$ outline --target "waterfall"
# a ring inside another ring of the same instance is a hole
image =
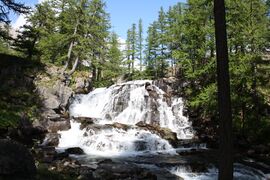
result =
[[[193,136],[193,131],[190,123],[187,117],[183,116],[183,102],[181,98],[177,97],[169,97],[166,93],[156,86],[152,85],[152,81],[146,80],[141,80],[137,81],[132,81],[125,83],[114,85],[108,88],[98,88],[86,95],[77,95],[70,106],[70,113],[71,117],[88,117],[94,119],[94,123],[101,126],[110,124],[119,123],[129,126],[130,128],[126,130],[119,128],[110,128],[80,129],[80,123],[71,120],[71,130],[60,132],[61,136],[59,146],[61,148],[76,146],[80,147],[88,154],[113,155],[122,155],[146,152],[151,153],[175,153],[174,149],[169,142],[153,132],[146,129],[141,129],[136,126],[137,123],[142,122],[151,125],[169,129],[177,134],[178,139],[191,139]]]

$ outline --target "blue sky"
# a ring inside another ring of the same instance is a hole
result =
[[[161,6],[163,6],[164,10],[167,10],[169,6],[175,5],[178,2],[185,2],[185,0],[105,0],[105,1],[107,5],[107,11],[110,15],[111,19],[112,30],[113,30],[123,39],[127,38],[126,37],[126,33],[128,28],[130,28],[133,23],[138,23],[139,18],[142,18],[144,27],[144,31],[146,32],[148,25],[158,18],[158,10],[159,12]],[[18,2],[23,2],[27,5],[32,6],[34,6],[34,4],[38,3],[38,0],[21,0]],[[13,22],[15,22],[15,19],[13,18]]]

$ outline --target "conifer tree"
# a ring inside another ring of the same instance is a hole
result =
[[[148,75],[149,76],[153,78],[157,78],[158,76],[158,69],[157,58],[158,54],[157,53],[159,45],[156,37],[157,37],[158,34],[157,29],[157,22],[155,22],[151,24],[148,29],[148,35],[146,41],[146,71]]]
[[[140,71],[142,71],[143,59],[143,54],[142,56],[143,50],[143,28],[142,19],[139,20],[138,31],[138,49],[139,53],[140,67]]]
[[[158,50],[157,65],[157,73],[158,77],[165,77],[167,66],[167,61],[166,63],[167,58],[167,54],[166,49],[167,51],[166,32],[166,17],[165,13],[163,9],[163,7],[162,6],[159,12],[159,15],[157,23],[157,27],[158,37],[157,35],[159,46]]]
[[[11,11],[12,11],[19,14],[24,14],[29,12],[30,8],[30,7],[25,6],[24,4],[20,2],[16,2],[13,0],[0,0],[0,22],[9,23],[10,21],[8,16],[10,12]]]
[[[135,61],[137,58],[137,44],[138,44],[137,42],[138,38],[136,30],[136,24],[132,24],[131,33],[131,42],[130,40],[131,44],[131,61],[132,69],[132,73],[134,73],[135,69]]]
[[[131,63],[132,65],[131,60],[132,48],[131,39],[132,39],[131,35],[131,31],[130,28],[127,32],[126,47],[125,46],[126,50],[125,48],[126,59],[126,63],[128,67],[128,72],[130,75],[131,71]]]
[[[109,42],[109,48],[107,58],[108,59],[105,64],[105,70],[104,74],[105,78],[111,81],[116,80],[117,77],[121,75],[122,71],[122,66],[121,68],[122,62],[122,54],[119,48],[120,48],[120,45],[118,39],[118,35],[114,32],[113,31],[110,35]]]

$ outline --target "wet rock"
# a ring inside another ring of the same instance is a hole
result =
[[[148,92],[153,91],[154,91],[154,87],[151,85],[147,85],[146,83],[145,88]]]
[[[177,140],[177,135],[176,133],[171,131],[170,129],[166,128],[161,128],[161,127],[157,125],[153,125],[147,124],[141,121],[137,123],[136,126],[140,127],[142,129],[147,130],[158,135],[162,138],[170,142],[171,145],[175,147],[177,146],[178,138]]]
[[[74,177],[76,177],[81,176],[79,175],[83,173],[83,171],[81,171],[81,167],[82,167],[78,161],[70,158],[69,157],[61,160],[57,160],[50,164],[50,167],[47,169],[52,169],[57,172],[62,174],[66,174],[75,179],[78,179]],[[87,168],[89,169],[89,172],[91,172],[91,168]],[[84,171],[86,175],[86,170],[84,170]]]
[[[112,127],[125,130],[126,132],[129,128],[129,126],[125,124],[117,123],[118,122],[114,123],[113,122]]]
[[[47,147],[42,147],[40,151],[42,154],[41,158],[40,156],[40,161],[44,163],[52,163],[55,159],[57,155],[57,153],[55,147],[51,146],[45,146]]]
[[[118,89],[117,89],[113,92],[112,93],[113,95],[117,95],[114,100],[113,103],[112,110],[113,114],[110,114],[110,118],[115,117],[125,109],[128,107],[128,102],[130,98],[130,93],[131,87],[128,85],[124,86],[122,86]]]
[[[148,90],[149,96],[150,97],[156,100],[157,98],[158,100],[159,96],[157,92],[153,90],[149,91]]]
[[[114,162],[110,159],[102,159],[104,160],[100,160],[98,163],[98,165],[103,164],[109,163],[113,163]]]
[[[71,147],[73,148],[69,148],[64,151],[69,154],[81,155],[85,154],[83,150],[81,148],[77,147]]]
[[[136,141],[134,142],[135,150],[138,151],[142,151],[147,150],[147,142],[145,141]]]
[[[171,96],[172,95],[174,94],[174,91],[178,89],[179,85],[177,78],[173,77],[168,77],[170,78],[164,78],[157,80],[153,81],[153,84],[160,88],[161,89],[167,94]]]
[[[145,179],[152,180],[157,179],[157,177],[151,173],[144,169],[139,167],[132,164],[121,163],[111,162],[101,162],[103,163],[99,163],[99,165],[98,169],[94,171],[93,176],[94,174],[94,178],[107,180],[120,179]]]
[[[71,128],[70,121],[69,119],[65,119],[64,121],[54,121],[48,120],[47,125],[48,130],[49,132],[56,133],[58,131],[62,131],[67,130]]]
[[[81,166],[79,170],[79,174],[80,174],[77,178],[77,179],[82,180],[93,180],[94,178],[93,173],[93,169],[87,166]]]
[[[69,157],[69,154],[66,152],[60,152],[62,153],[57,153],[55,159],[60,160],[62,160]]]
[[[48,133],[45,138],[42,144],[44,146],[58,146],[59,142],[60,134],[56,133]]]
[[[0,177],[3,176],[7,177],[7,179],[12,179],[12,177],[20,178],[20,177],[24,178],[29,177],[29,179],[35,176],[36,173],[36,169],[35,162],[32,156],[28,150],[22,145],[13,141],[9,140],[0,140]]]
[[[94,119],[93,118],[85,117],[73,117],[73,119],[77,122],[81,123],[80,129],[83,129],[89,125],[93,124],[94,123]]]

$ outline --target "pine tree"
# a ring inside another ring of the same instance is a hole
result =
[[[167,56],[171,63],[171,67],[172,75],[175,76],[176,74],[177,69],[176,64],[177,64],[176,59],[175,59],[173,54],[178,51],[179,52],[181,52],[183,48],[182,49],[183,39],[183,29],[184,25],[183,21],[184,11],[183,4],[179,3],[178,4],[172,7],[169,7],[169,9],[166,15],[167,23],[168,24],[166,28],[167,50],[168,52]]]
[[[30,7],[25,6],[24,4],[19,2],[15,2],[14,0],[1,0],[0,3],[0,22],[9,23],[10,23],[9,17],[8,16],[10,12],[11,11],[12,11],[19,14],[24,14],[29,12],[30,8]]]
[[[13,39],[10,35],[9,31],[10,27],[9,28],[10,22],[9,15],[11,11],[17,14],[25,14],[29,12],[30,8],[31,7],[26,6],[22,3],[18,2],[16,2],[13,0],[0,0],[0,45],[0,51],[6,53],[8,53],[9,52],[11,48],[10,49]]]
[[[164,11],[162,7],[161,8],[159,12],[159,15],[157,23],[157,27],[158,37],[157,35],[159,46],[158,50],[157,65],[157,73],[158,77],[165,77],[167,66],[167,61],[166,63],[167,58],[167,54],[166,49],[167,51],[166,30],[166,16]]]
[[[131,46],[131,63],[132,73],[134,73],[135,69],[135,61],[137,58],[137,39],[138,41],[137,37],[138,38],[136,30],[136,24],[132,24],[131,33],[131,41],[130,39]]]
[[[132,39],[131,35],[131,31],[130,28],[127,32],[126,45],[125,53],[126,55],[126,63],[128,67],[128,72],[130,75],[131,71],[131,63],[132,65],[131,60],[132,48],[132,44],[131,39]]]
[[[89,16],[90,14],[88,25],[87,32],[87,36],[90,40],[90,41],[84,49],[85,49],[86,51],[88,46],[91,51],[90,50],[90,55],[92,63],[93,71],[93,75],[94,79],[98,81],[102,78],[102,68],[105,62],[106,54],[108,49],[107,46],[107,41],[109,34],[110,23],[109,20],[109,15],[105,10],[105,4],[103,1],[99,0],[94,0],[90,2]]]
[[[154,22],[149,26],[147,34],[148,34],[146,41],[146,73],[152,78],[157,78],[158,76],[158,66],[157,62],[158,50],[159,45],[156,37],[157,37],[158,34],[157,29],[157,22]]]
[[[109,49],[108,53],[107,58],[108,59],[105,64],[104,77],[109,81],[115,81],[117,77],[121,75],[122,71],[122,54],[119,48],[120,48],[120,45],[118,39],[118,35],[114,32],[113,31],[110,35],[109,42]]]
[[[143,54],[142,56],[143,50],[143,28],[142,19],[140,19],[139,21],[138,30],[139,28],[138,35],[138,49],[139,53],[140,67],[140,71],[142,71],[143,59]]]

